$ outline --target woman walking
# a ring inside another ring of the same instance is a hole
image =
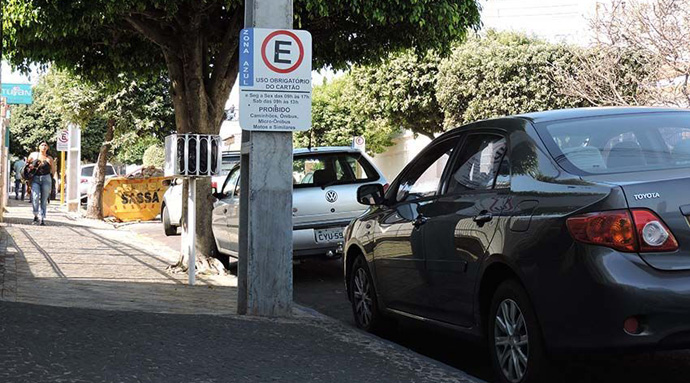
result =
[[[39,146],[39,152],[31,154],[28,161],[30,168],[35,170],[31,185],[31,195],[34,218],[33,223],[39,225],[39,207],[40,209],[40,225],[45,225],[46,209],[47,200],[51,191],[52,179],[55,172],[54,159],[47,154],[48,148],[47,142],[42,141]]]

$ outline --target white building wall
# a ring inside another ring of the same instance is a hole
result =
[[[412,160],[431,140],[425,136],[418,136],[416,139],[411,131],[406,131],[397,138],[393,140],[394,144],[386,152],[373,156],[373,163],[379,168],[389,183],[393,180],[404,166]]]

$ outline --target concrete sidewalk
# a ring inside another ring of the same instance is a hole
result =
[[[98,221],[84,220],[51,208],[46,226],[32,226],[30,204],[12,200],[0,229],[0,382],[401,382],[480,382],[462,372],[321,315],[307,308],[296,306],[293,317],[280,320],[236,316],[236,280],[234,276],[212,277],[198,276],[196,286],[186,286],[186,275],[169,275],[164,269],[177,260],[177,254],[165,247]]]
[[[11,200],[4,221],[0,226],[0,274],[0,298],[9,301],[71,307],[186,314],[236,314],[236,278],[232,276],[198,276],[196,286],[187,286],[187,274],[168,274],[165,269],[176,262],[178,256],[174,251],[128,232],[115,230],[112,225],[99,221],[82,219],[54,208],[47,213],[46,226],[31,225],[33,214],[29,203]]]

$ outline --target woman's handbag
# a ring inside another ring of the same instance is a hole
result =
[[[30,163],[26,163],[28,164],[25,164],[21,171],[21,176],[24,181],[31,182],[37,171],[37,167],[30,167]]]

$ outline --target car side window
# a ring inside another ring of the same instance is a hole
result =
[[[507,170],[509,178],[509,165],[506,161],[504,166],[500,166],[507,150],[507,143],[506,139],[497,135],[481,134],[475,134],[468,136],[454,164],[448,184],[447,193],[454,193],[472,190],[480,190],[493,189],[499,172],[502,174],[500,187],[505,187],[505,173]]]
[[[239,183],[240,169],[236,167],[228,176],[223,186],[222,193],[225,197],[239,197]]]
[[[396,201],[401,202],[407,200],[432,196],[436,194],[446,165],[459,141],[459,137],[452,137],[436,144],[433,148],[425,152],[424,156],[419,159],[401,178],[396,192]]]

